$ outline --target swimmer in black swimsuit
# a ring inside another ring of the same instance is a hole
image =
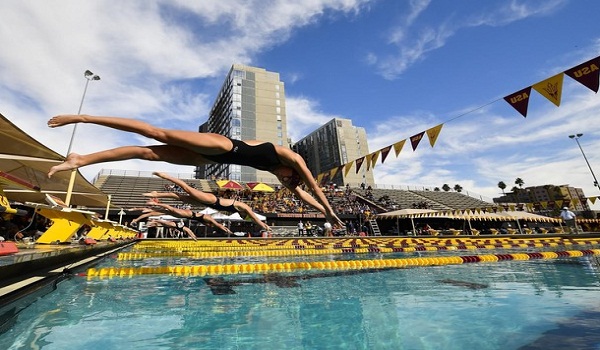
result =
[[[161,145],[145,146],[127,146],[85,155],[70,153],[64,162],[51,168],[48,174],[49,178],[56,172],[76,169],[83,166],[104,162],[134,159],[142,159],[152,161],[163,161],[176,164],[197,166],[203,164],[216,163],[241,164],[268,171],[275,175],[284,186],[289,189],[299,198],[324,214],[327,220],[336,226],[344,227],[343,222],[337,217],[325,195],[316,182],[302,157],[288,148],[261,141],[244,141],[234,140],[219,134],[158,128],[147,123],[132,119],[113,117],[100,117],[85,115],[59,115],[48,120],[48,126],[53,128],[76,123],[91,123],[138,134],[165,143]],[[303,182],[312,193],[312,196],[299,186]]]
[[[153,191],[142,195],[152,198],[169,198],[176,199],[189,204],[200,204],[208,206],[218,210],[233,213],[239,212],[242,218],[247,218],[255,223],[263,230],[271,231],[270,227],[259,219],[250,206],[243,202],[232,199],[220,198],[211,193],[204,192],[190,186],[184,181],[159,172],[153,172],[154,175],[169,181],[180,187],[186,194],[174,192],[159,192]],[[151,205],[151,202],[146,203]],[[161,203],[159,205],[165,205]]]
[[[175,217],[192,219],[203,223],[208,226],[214,227],[228,234],[228,235],[232,233],[227,227],[217,222],[214,218],[209,215],[205,215],[194,212],[188,209],[179,209],[160,202],[152,202],[153,209],[149,208],[131,208],[130,211],[136,211],[141,210],[142,214],[133,220],[132,223],[138,222],[152,216],[157,216],[165,214],[169,214]],[[191,238],[195,239],[195,235]],[[186,231],[186,233],[190,233]]]

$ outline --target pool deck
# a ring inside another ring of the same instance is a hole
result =
[[[88,264],[128,245],[133,244],[134,240],[123,240],[114,242],[99,242],[93,245],[80,244],[76,242],[69,244],[60,244],[50,245],[17,243],[18,252],[13,254],[0,256],[0,306],[10,302],[21,295],[53,280],[75,268]]]

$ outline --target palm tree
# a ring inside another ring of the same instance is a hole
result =
[[[524,186],[524,181],[520,178],[516,178],[515,183],[515,184],[519,186],[519,188],[522,188],[523,184]]]
[[[446,192],[450,191],[451,188],[450,187],[448,184],[445,184],[442,186],[442,190]]]
[[[498,184],[498,186],[502,191],[503,195],[505,195],[505,190],[507,187],[507,185],[502,181],[501,180]]]
[[[440,190],[440,188],[439,187],[435,187],[434,190],[434,191],[439,192]]]
[[[456,184],[453,189],[457,192],[461,193],[459,192],[461,192],[463,188],[458,184]]]

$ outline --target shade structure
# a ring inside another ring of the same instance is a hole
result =
[[[401,218],[410,218],[413,232],[416,236],[416,228],[414,222],[414,217],[428,217],[433,214],[438,212],[430,209],[401,209],[385,213],[379,214],[376,216],[383,218],[396,218],[397,222]]]
[[[270,186],[264,183],[260,182],[250,182],[245,184],[254,192],[274,192],[275,190]]]
[[[70,182],[71,172],[67,171],[56,173],[50,180],[46,175],[52,166],[62,163],[65,157],[50,149],[36,140],[13,124],[4,116],[0,114],[0,170],[2,174],[0,182],[8,199],[14,201],[23,203],[27,202],[44,203],[47,193],[64,199]],[[90,183],[77,170],[72,195],[71,204],[75,206],[82,206],[94,208],[105,208],[109,203],[108,195]]]
[[[206,208],[198,212],[201,214],[212,215],[218,212],[218,211],[212,208],[208,207],[206,207]]]
[[[244,188],[241,184],[235,181],[231,180],[219,180],[216,182],[220,190],[221,189],[239,190],[243,190]]]

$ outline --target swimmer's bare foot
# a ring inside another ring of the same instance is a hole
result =
[[[48,126],[52,128],[63,126],[69,124],[81,122],[85,121],[84,120],[84,116],[82,115],[59,115],[52,117],[47,123]]]
[[[72,170],[78,168],[80,163],[79,160],[81,156],[80,155],[75,153],[70,153],[67,157],[64,162],[58,165],[51,167],[47,175],[49,179],[50,178],[56,173],[62,171]]]
[[[165,179],[170,179],[170,175],[169,177],[167,174],[160,172],[153,172],[152,174],[158,177]]]
[[[150,191],[152,192],[144,193],[143,192],[142,196],[154,198],[158,197],[158,192],[156,191]]]
[[[146,205],[150,206],[154,206],[160,203],[160,202],[158,198],[152,198],[146,202]]]

